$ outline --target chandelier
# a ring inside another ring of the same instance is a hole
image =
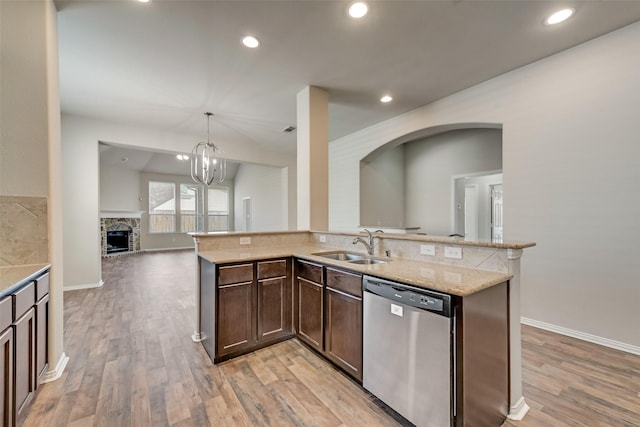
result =
[[[222,151],[210,141],[210,118],[214,114],[208,111],[203,114],[207,116],[207,142],[201,142],[196,145],[192,151],[191,162],[191,176],[194,182],[208,185],[206,186],[219,184],[224,181],[226,173],[226,160],[220,157]]]

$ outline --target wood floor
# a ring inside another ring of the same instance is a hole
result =
[[[295,340],[290,340],[230,361],[214,366],[200,345],[190,341],[193,330],[195,257],[191,251],[177,251],[110,258],[103,261],[103,288],[65,292],[65,350],[70,359],[67,369],[59,380],[42,386],[24,426],[358,426],[397,426],[403,424],[371,395]],[[631,355],[526,326],[523,330],[524,395],[531,409],[524,421],[504,423],[504,427],[571,426],[640,426],[640,357]]]

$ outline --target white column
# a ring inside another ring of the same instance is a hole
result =
[[[193,237],[194,241],[195,247],[194,255],[196,259],[195,292],[195,329],[191,339],[195,342],[202,342],[201,325],[200,297],[201,294],[200,289],[201,288],[200,267],[198,252],[199,252],[199,238]]]
[[[507,253],[509,272],[513,277],[510,281],[509,293],[510,315],[509,321],[510,327],[510,410],[507,418],[514,420],[521,420],[526,414],[529,408],[523,397],[522,376],[521,321],[520,320],[521,316],[520,303],[521,286],[520,279],[520,260],[523,251],[520,249],[508,249]]]
[[[297,94],[297,229],[302,230],[327,230],[328,226],[328,93],[320,88],[309,86]]]

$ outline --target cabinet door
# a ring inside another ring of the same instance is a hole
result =
[[[36,375],[37,375],[35,387],[38,388],[41,378],[45,374],[48,367],[48,330],[49,302],[50,298],[48,294],[39,300],[35,307],[36,307]]]
[[[32,398],[35,387],[35,310],[32,306],[21,318],[14,322],[15,334],[15,361],[14,382],[15,386],[14,393],[14,419],[18,425],[19,417]]]
[[[13,355],[14,353],[13,328],[9,327],[0,334],[0,377],[2,386],[0,388],[0,426],[5,427],[12,426],[13,414],[13,382],[14,366]]]
[[[216,359],[224,355],[249,349],[254,344],[253,313],[252,294],[254,282],[247,282],[232,285],[222,286],[218,288],[217,333],[217,344]]]
[[[266,341],[276,339],[291,334],[292,325],[291,304],[291,297],[292,293],[290,281],[286,276],[277,278],[262,280],[258,280],[257,310],[258,322],[258,341]]]
[[[297,285],[297,332],[299,337],[308,344],[315,348],[319,351],[323,351],[323,288],[320,284],[298,277],[296,281]]]
[[[362,381],[362,299],[327,287],[326,292],[325,343],[325,355],[357,380]]]

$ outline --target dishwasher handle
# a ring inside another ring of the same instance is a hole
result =
[[[371,293],[393,301],[438,314],[449,318],[453,316],[452,303],[452,297],[450,295],[386,280],[364,275],[363,280],[363,291]]]

